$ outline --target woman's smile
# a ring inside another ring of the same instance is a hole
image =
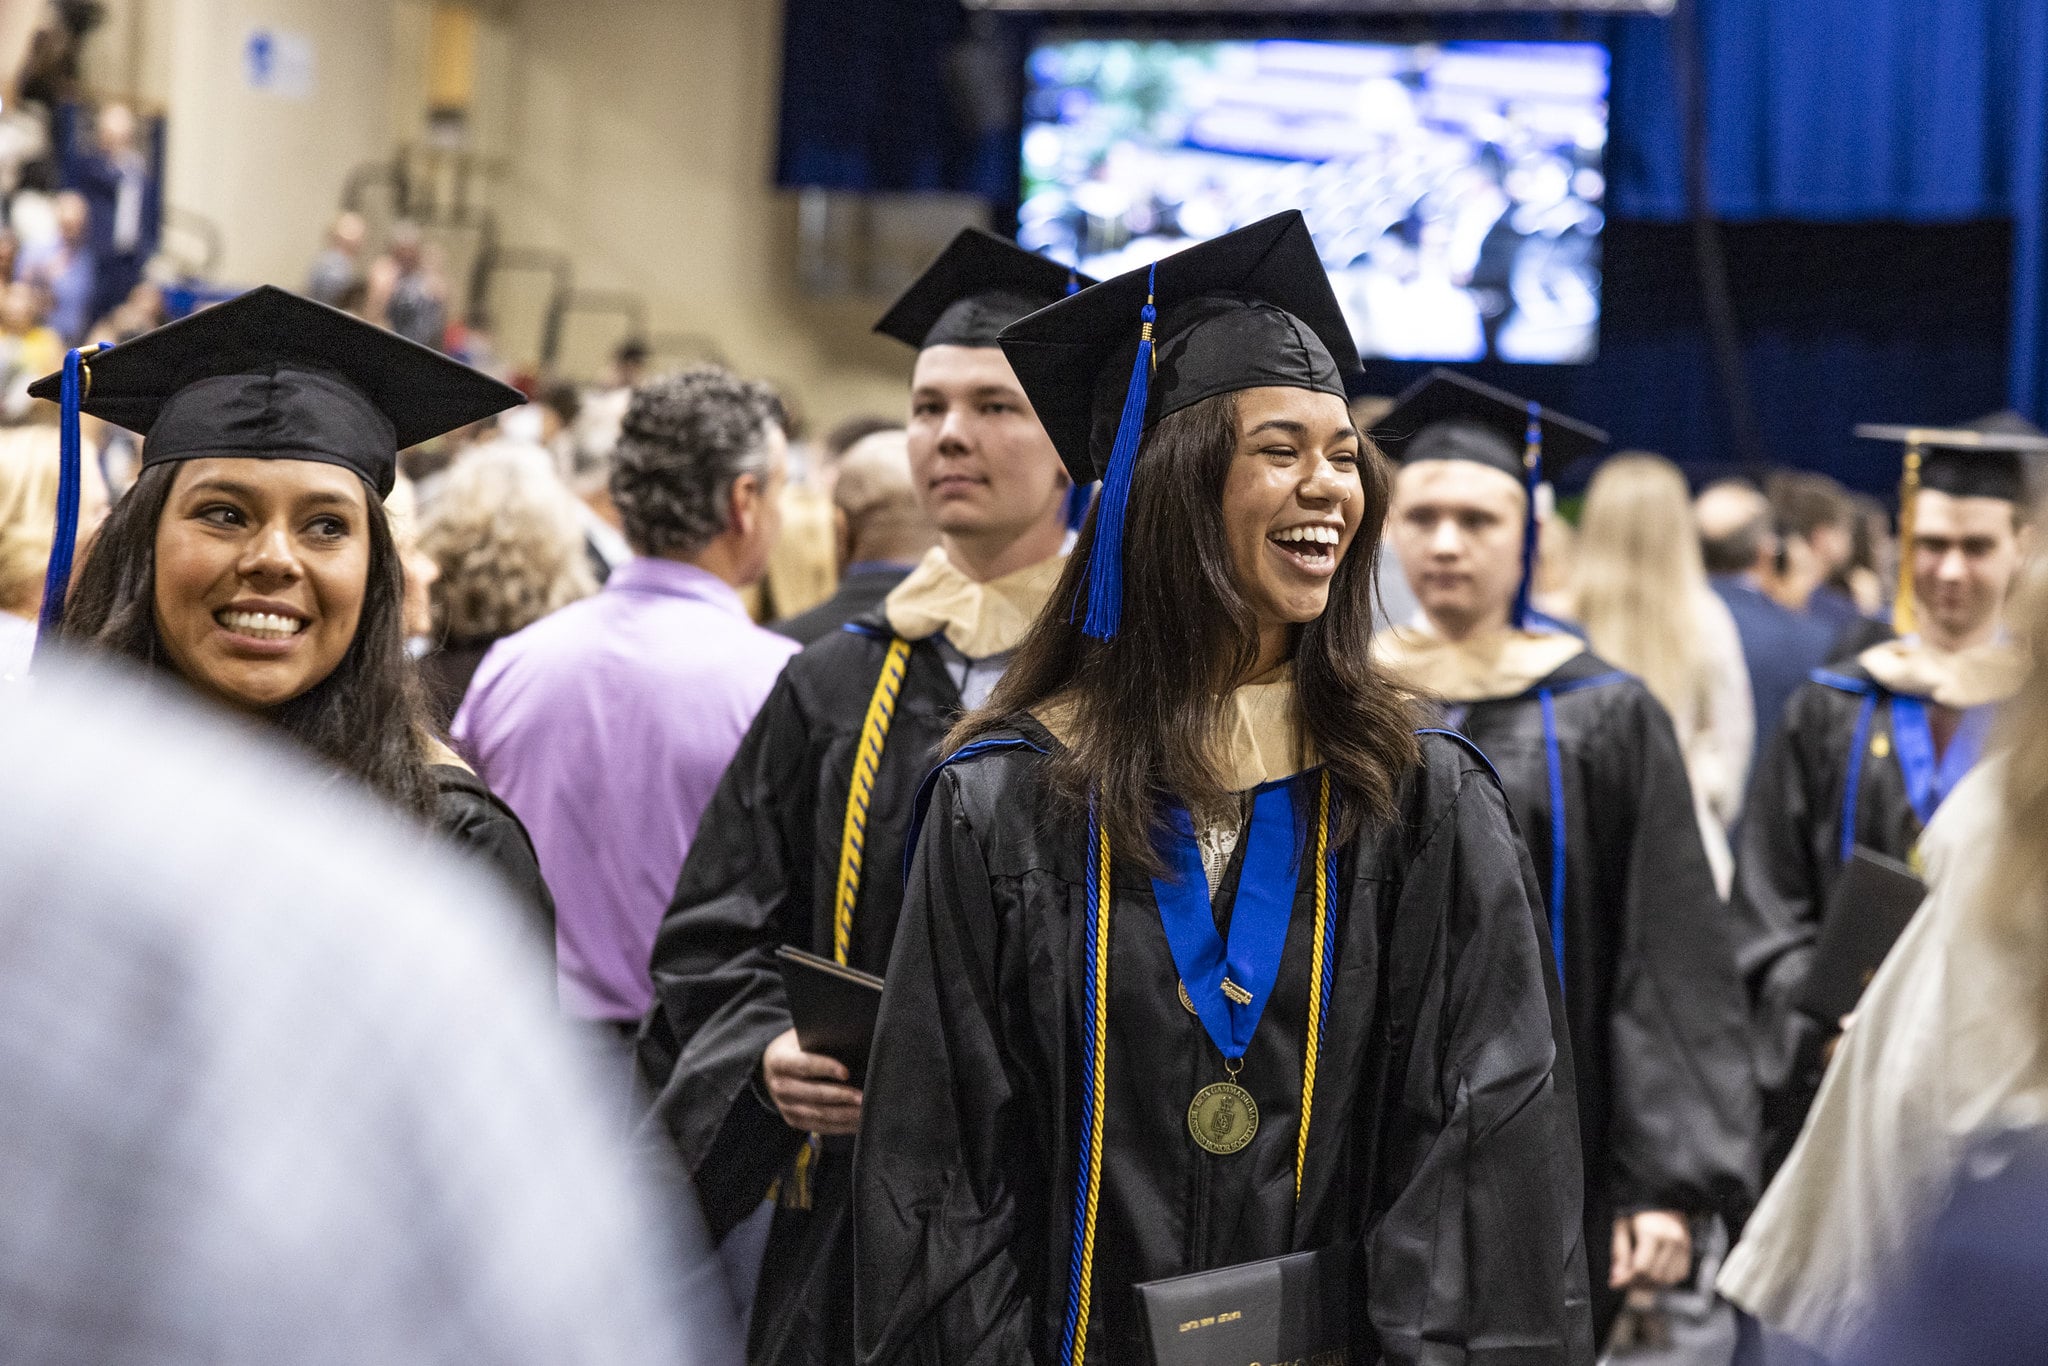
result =
[[[332,674],[352,644],[362,612],[369,560],[367,487],[356,474],[336,464],[292,459],[208,458],[183,462],[157,529],[155,610],[159,637],[177,670],[198,688],[237,708],[264,710],[302,695]]]

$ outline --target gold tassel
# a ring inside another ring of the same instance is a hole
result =
[[[812,1209],[812,1172],[820,1155],[821,1141],[817,1134],[807,1135],[803,1148],[799,1149],[786,1175],[778,1181],[771,1197],[781,1208],[807,1210]]]

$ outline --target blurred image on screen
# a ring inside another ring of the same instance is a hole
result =
[[[1287,208],[1303,209],[1363,355],[1415,360],[1574,363],[1592,360],[1597,346],[1609,58],[1601,45],[1569,43],[1401,44],[1291,40],[1208,42],[1088,39],[1044,42],[1029,57],[1018,241],[1103,278]]]

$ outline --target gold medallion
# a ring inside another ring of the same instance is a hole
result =
[[[1205,1087],[1194,1097],[1187,1114],[1191,1135],[1202,1148],[1213,1154],[1226,1155],[1239,1151],[1251,1141],[1258,1128],[1257,1107],[1250,1093],[1233,1082],[1226,1081]]]
[[[1178,994],[1180,1002],[1190,1015],[1194,1015],[1198,1013],[1191,999],[1183,980],[1178,985]]]

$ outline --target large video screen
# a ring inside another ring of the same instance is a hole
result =
[[[1029,56],[1018,241],[1104,278],[1286,208],[1304,211],[1363,355],[1415,360],[1577,363],[1592,360],[1597,349],[1608,83],[1608,53],[1596,44],[1455,42],[1424,44],[1286,40],[1201,42],[1078,38],[1043,42]]]

